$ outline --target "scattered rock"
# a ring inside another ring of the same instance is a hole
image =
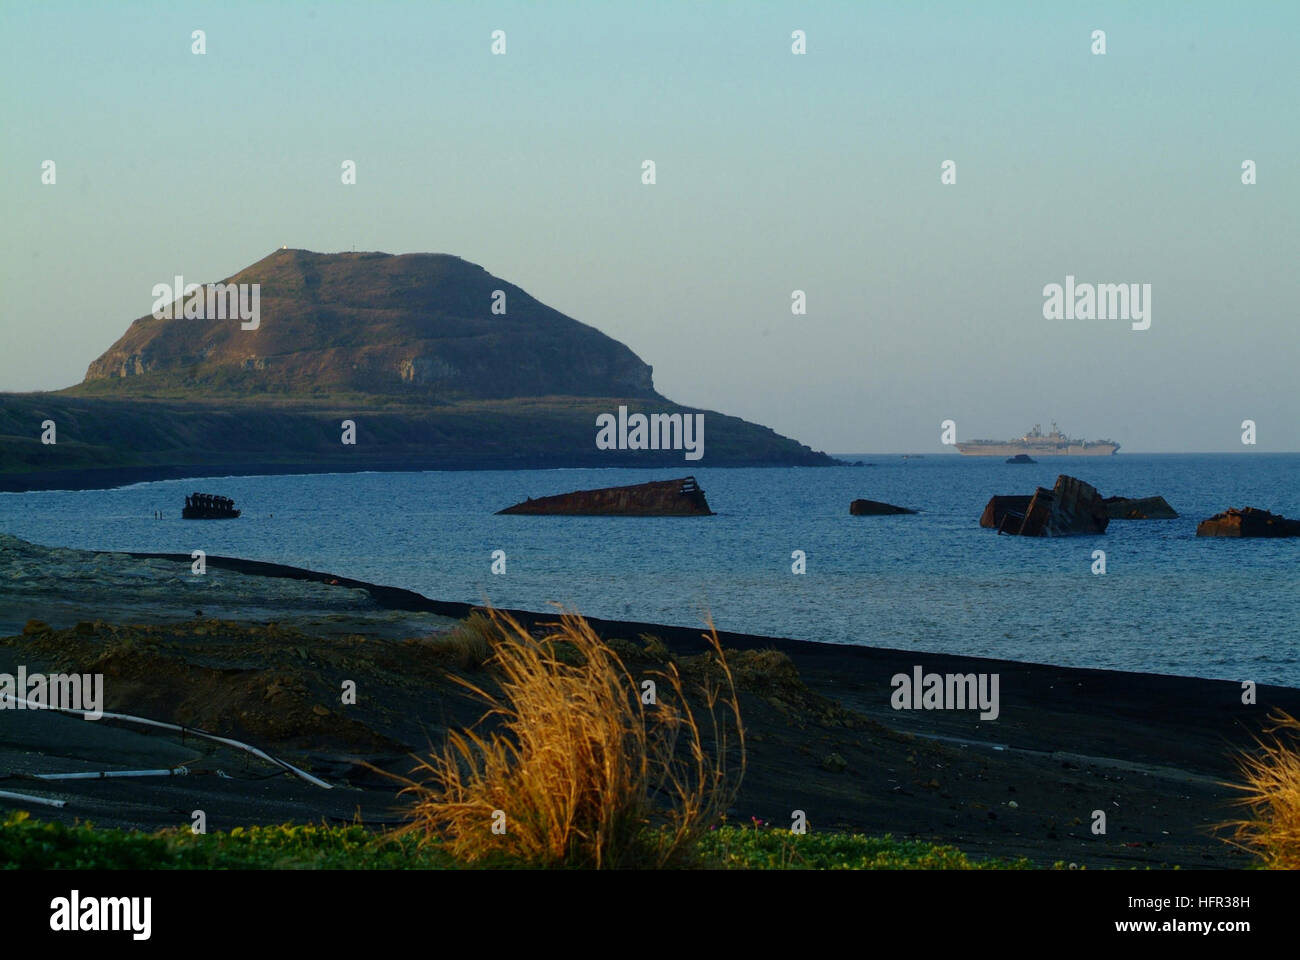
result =
[[[1300,520],[1292,520],[1265,510],[1249,507],[1239,509],[1231,508],[1199,523],[1196,536],[1219,537],[1263,538],[1300,536]]]
[[[867,499],[857,499],[850,504],[850,515],[858,516],[917,514],[915,510],[886,503]]]
[[[847,769],[848,765],[846,760],[839,753],[831,752],[822,762],[821,766],[825,769],[831,772],[841,772]]]
[[[39,620],[33,619],[29,619],[25,624],[22,631],[24,635],[44,634],[51,631],[49,625]]]

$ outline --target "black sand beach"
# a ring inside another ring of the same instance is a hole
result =
[[[364,767],[367,762],[402,775],[413,766],[409,754],[442,743],[447,728],[472,724],[482,712],[449,675],[487,676],[446,660],[426,638],[444,633],[473,608],[313,571],[228,558],[208,557],[209,576],[224,577],[225,608],[196,611],[131,593],[128,574],[136,567],[146,585],[172,566],[177,577],[188,575],[190,557],[49,551],[29,545],[23,568],[38,582],[42,563],[112,565],[124,579],[113,582],[111,610],[93,590],[65,589],[57,599],[12,584],[0,593],[0,672],[84,663],[106,674],[106,709],[186,724],[253,743],[335,785],[326,791],[235,750],[188,737],[45,712],[7,712],[0,726],[0,789],[65,801],[63,808],[28,806],[38,817],[144,829],[187,825],[194,810],[204,810],[210,830],[250,824],[331,820],[394,823],[402,817],[394,782]],[[721,632],[723,645],[742,666],[741,704],[748,740],[748,769],[732,817],[788,824],[795,809],[806,813],[811,829],[849,830],[951,843],[975,857],[1024,856],[1038,863],[1106,867],[1241,868],[1252,860],[1214,835],[1210,827],[1233,816],[1234,752],[1249,747],[1275,707],[1300,716],[1300,689],[1260,686],[1255,705],[1242,705],[1240,683],[1061,667]],[[983,722],[974,710],[894,710],[890,678],[920,665],[926,672],[998,674],[1001,713]],[[641,636],[656,635],[681,663],[706,649],[698,629],[592,619],[635,673],[658,665]],[[50,783],[22,777],[34,773],[173,767],[189,767],[189,776]],[[354,679],[361,694],[355,706],[338,706],[339,683]],[[554,614],[517,611],[524,624],[552,621]],[[1090,830],[1097,810],[1106,814],[1105,835]],[[778,650],[786,659],[743,652]],[[0,799],[0,810],[25,804]]]

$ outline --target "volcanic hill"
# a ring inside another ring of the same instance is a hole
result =
[[[596,330],[556,311],[476,265],[451,255],[359,253],[319,254],[301,250],[281,250],[228,278],[224,284],[260,284],[260,324],[253,330],[231,321],[138,318],[115,344],[89,366],[85,382],[136,395],[151,390],[214,393],[274,393],[318,395],[338,391],[448,399],[560,396],[600,396],[656,399],[651,368],[625,346]],[[502,306],[492,313],[495,291]]]
[[[525,291],[456,256],[436,254],[323,253],[281,249],[219,283],[258,285],[257,323],[184,316],[183,298],[168,305],[170,318],[142,316],[89,367],[83,383],[54,393],[0,395],[0,489],[103,486],[168,477],[353,470],[613,466],[684,466],[681,450],[597,450],[596,417],[625,405],[633,413],[706,413],[704,466],[827,465],[836,461],[756,423],[675,404],[654,391],[652,369],[624,344],[537,301]],[[341,443],[342,420],[355,422],[356,444]],[[57,425],[57,444],[40,442],[47,420]]]

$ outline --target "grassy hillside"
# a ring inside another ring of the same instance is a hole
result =
[[[497,469],[590,466],[673,466],[688,474],[694,466],[825,465],[833,460],[759,425],[706,411],[704,459],[686,461],[682,451],[602,451],[595,448],[596,414],[616,411],[619,404],[654,412],[695,412],[667,402],[651,404],[633,399],[543,398],[468,401],[455,404],[379,402],[373,397],[343,397],[313,402],[290,398],[217,402],[72,397],[61,394],[0,394],[0,489],[33,489],[55,486],[106,486],[145,479],[201,475],[348,470],[470,468]],[[356,446],[341,444],[341,422],[347,418],[356,422]],[[41,444],[41,422],[55,420],[57,444]]]

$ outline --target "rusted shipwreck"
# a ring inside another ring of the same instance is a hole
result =
[[[701,488],[693,475],[677,479],[575,492],[527,500],[497,512],[501,514],[592,516],[697,516],[713,514]]]
[[[182,519],[231,519],[240,517],[240,511],[234,507],[234,501],[230,498],[209,494],[195,492],[186,498],[184,507],[182,511]]]
[[[1052,490],[1040,487],[1030,496],[994,496],[986,506],[980,522],[981,526],[997,529],[1000,534],[1041,537],[1104,534],[1110,518],[1105,503],[1093,486],[1068,475],[1059,475]]]
[[[902,515],[917,514],[916,510],[883,502],[865,499],[856,499],[850,503],[850,514],[854,516]]]
[[[1143,497],[1143,498],[1109,497],[1104,499],[1109,518],[1114,519],[1142,520],[1147,519],[1176,519],[1180,516],[1161,496]]]
[[[1225,537],[1250,538],[1300,537],[1300,520],[1294,520],[1258,508],[1246,507],[1241,509],[1231,508],[1199,523],[1196,533],[1197,537]]]
[[[1000,528],[1008,514],[1022,519],[1033,497],[1029,495],[996,495],[991,497],[982,514],[980,520],[981,527],[996,529]]]

